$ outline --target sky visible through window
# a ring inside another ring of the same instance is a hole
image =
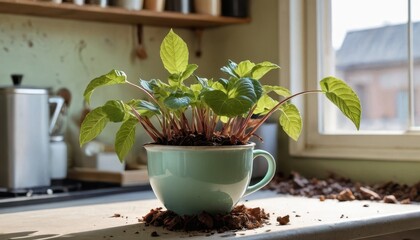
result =
[[[376,131],[403,131],[408,128],[410,112],[409,107],[409,89],[407,29],[408,16],[408,0],[331,0],[331,34],[332,46],[335,52],[334,64],[336,69],[332,74],[347,81],[357,92],[361,100],[363,110],[361,130]],[[411,19],[413,23],[413,51],[414,67],[413,71],[414,81],[414,112],[415,126],[420,126],[420,98],[420,53],[419,49],[420,43],[420,0],[411,0]],[[325,112],[324,132],[336,133],[353,129],[350,123],[343,119],[337,111],[330,107]]]
[[[380,27],[388,25],[393,25],[407,22],[408,14],[407,15],[408,4],[406,0],[332,0],[332,34],[333,32],[332,40],[334,49],[339,49],[347,32],[357,30]],[[420,15],[417,10],[412,12],[412,22],[420,21]],[[412,9],[420,9],[420,0],[412,0]]]

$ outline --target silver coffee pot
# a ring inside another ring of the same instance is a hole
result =
[[[50,96],[50,90],[46,88],[25,87],[20,85],[22,79],[22,75],[12,75],[13,86],[0,87],[0,188],[17,189],[46,186],[50,185],[51,176],[50,169],[50,135],[53,130],[58,117],[64,102],[63,98],[56,96]],[[50,114],[50,105],[55,107]]]

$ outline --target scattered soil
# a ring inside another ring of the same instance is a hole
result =
[[[261,227],[267,222],[268,224],[269,214],[265,213],[264,209],[258,208],[248,208],[243,205],[238,205],[229,213],[224,215],[222,214],[213,215],[205,212],[197,215],[187,216],[189,215],[180,216],[170,210],[164,211],[160,208],[153,209],[145,216],[143,216],[141,221],[148,225],[157,226],[161,226],[170,231],[200,231],[207,232],[216,231],[220,233],[232,230],[238,230],[253,229]]]
[[[278,219],[276,219],[279,224],[282,225],[286,225],[290,222],[289,215],[287,215],[283,217],[280,216],[276,218]]]
[[[383,184],[370,185],[354,182],[347,178],[339,177],[332,175],[326,179],[306,178],[296,172],[292,172],[289,176],[286,177],[281,174],[277,174],[275,178],[264,188],[276,191],[283,194],[289,194],[297,196],[318,197],[322,202],[326,199],[336,199],[340,201],[367,200],[381,201],[387,203],[396,203],[407,204],[413,202],[420,202],[420,182],[412,186],[409,186],[405,184],[400,184],[390,181]]]

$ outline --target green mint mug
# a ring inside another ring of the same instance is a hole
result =
[[[175,212],[180,215],[187,215],[198,214],[204,211],[210,213],[226,213],[232,210],[233,208],[242,197],[252,193],[260,189],[271,181],[275,174],[276,165],[275,160],[269,153],[263,150],[254,150],[255,143],[251,143],[246,145],[224,146],[173,146],[149,144],[144,146],[147,152],[148,162],[148,173],[151,186],[155,194],[167,209]],[[251,186],[249,186],[252,174],[253,161],[257,156],[261,156],[265,158],[268,163],[268,169],[266,174],[262,180]]]

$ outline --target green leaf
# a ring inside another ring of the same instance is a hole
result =
[[[152,117],[152,116],[160,114],[160,112],[159,108],[150,102],[144,100],[134,99],[126,103],[127,106],[128,104],[128,108],[131,110],[134,108],[140,115],[148,118]],[[135,115],[130,110],[131,116],[136,117],[138,117]]]
[[[220,90],[216,90],[205,92],[203,96],[205,102],[217,115],[221,116],[234,117],[245,113],[249,111],[251,107],[255,104],[258,99],[257,98],[252,80],[247,78],[240,78],[235,84],[235,86],[232,91],[228,92],[228,94]]]
[[[223,85],[221,81],[218,81],[212,84],[214,85],[210,86],[215,90],[219,90],[225,93],[227,93],[227,89],[226,89],[225,85]]]
[[[176,73],[172,74],[168,77],[168,82],[170,86],[175,87],[180,85],[180,75]]]
[[[176,110],[181,108],[186,107],[190,104],[191,100],[190,96],[188,94],[180,92],[176,92],[178,93],[173,93],[168,96],[164,101],[165,106],[169,107],[168,108]]]
[[[189,78],[194,72],[198,67],[198,65],[194,64],[189,64],[190,65],[187,65],[186,69],[183,73],[182,71],[180,82],[181,80],[181,82]]]
[[[221,116],[220,119],[221,122],[223,123],[227,123],[229,119],[229,118],[225,116]]]
[[[107,101],[105,105],[103,107],[103,113],[104,111],[110,121],[115,122],[119,122],[123,121],[126,115],[124,104],[121,100],[109,100],[111,101]]]
[[[160,112],[159,108],[150,102],[144,100],[140,100],[140,101],[137,105],[135,109],[142,111],[149,111],[154,113],[155,114],[160,114]]]
[[[291,96],[291,91],[286,88],[279,86],[275,86],[265,85],[264,84],[263,89],[266,94],[273,91],[274,92],[280,96],[284,97],[288,97]]]
[[[93,110],[87,114],[83,122],[82,122],[80,131],[79,140],[80,146],[81,146],[97,137],[102,131],[105,127],[109,120],[106,114],[103,110],[103,107],[98,107]]]
[[[151,93],[153,93],[153,88],[157,86],[157,80],[155,79],[153,79],[149,81],[141,79],[139,81],[140,86],[148,92]]]
[[[279,66],[270,62],[266,61],[264,62],[262,62],[255,65],[252,70],[251,77],[257,80],[261,79],[261,78],[271,70],[280,68]]]
[[[279,108],[282,113],[279,120],[280,124],[287,135],[296,141],[299,137],[301,133],[302,127],[302,120],[299,111],[295,105],[289,103],[285,103],[287,104],[284,104]]]
[[[353,122],[357,129],[361,128],[360,127],[361,113],[361,106],[360,101],[357,95],[350,86],[349,86],[343,81],[334,77],[327,77],[322,79],[320,83],[321,89],[325,93],[327,98],[339,108],[343,114]]]
[[[268,95],[265,94],[258,100],[256,109],[254,110],[254,114],[263,115],[267,114],[270,110],[274,108],[279,102],[275,100],[268,96]]]
[[[200,86],[201,84],[203,88],[208,88],[210,84],[209,85],[209,80],[206,78],[202,78],[198,76],[195,75],[196,80],[200,83]]]
[[[125,157],[128,153],[132,147],[135,141],[135,135],[136,125],[138,124],[138,120],[137,119],[132,117],[123,122],[120,127],[116,134],[115,143],[115,150],[117,154],[120,161],[123,162]]]
[[[220,70],[225,73],[226,73],[231,76],[234,77],[239,78],[239,77],[235,72],[236,67],[237,69],[237,64],[234,62],[230,60],[228,60],[228,64],[227,66],[223,66]]]
[[[203,90],[203,86],[201,84],[197,83],[198,84],[192,84],[191,83],[190,88],[193,92],[195,97],[197,98]]]
[[[153,79],[149,81],[144,80],[140,79],[140,86],[144,88],[147,91],[153,94],[153,96],[157,99],[163,98],[168,96],[168,93],[167,88],[169,88],[171,87],[167,84],[158,79]]]
[[[123,71],[113,70],[108,73],[109,74],[103,75],[94,79],[89,83],[84,92],[84,98],[87,104],[90,104],[90,99],[93,92],[97,87],[109,85],[122,84],[126,82],[127,75],[126,77],[126,75]]]
[[[263,93],[263,88],[260,82],[254,79],[250,78],[249,78],[252,83],[253,83],[254,91],[256,95],[257,100],[258,98],[259,100]]]
[[[236,69],[234,69],[235,73],[241,78],[246,77],[250,77],[251,75],[251,71],[255,66],[256,65],[248,60],[245,61],[243,61],[238,64]]]
[[[171,29],[164,39],[160,47],[160,56],[164,66],[167,71],[172,74],[179,74],[185,71],[187,67],[189,55],[188,50],[187,44]]]

